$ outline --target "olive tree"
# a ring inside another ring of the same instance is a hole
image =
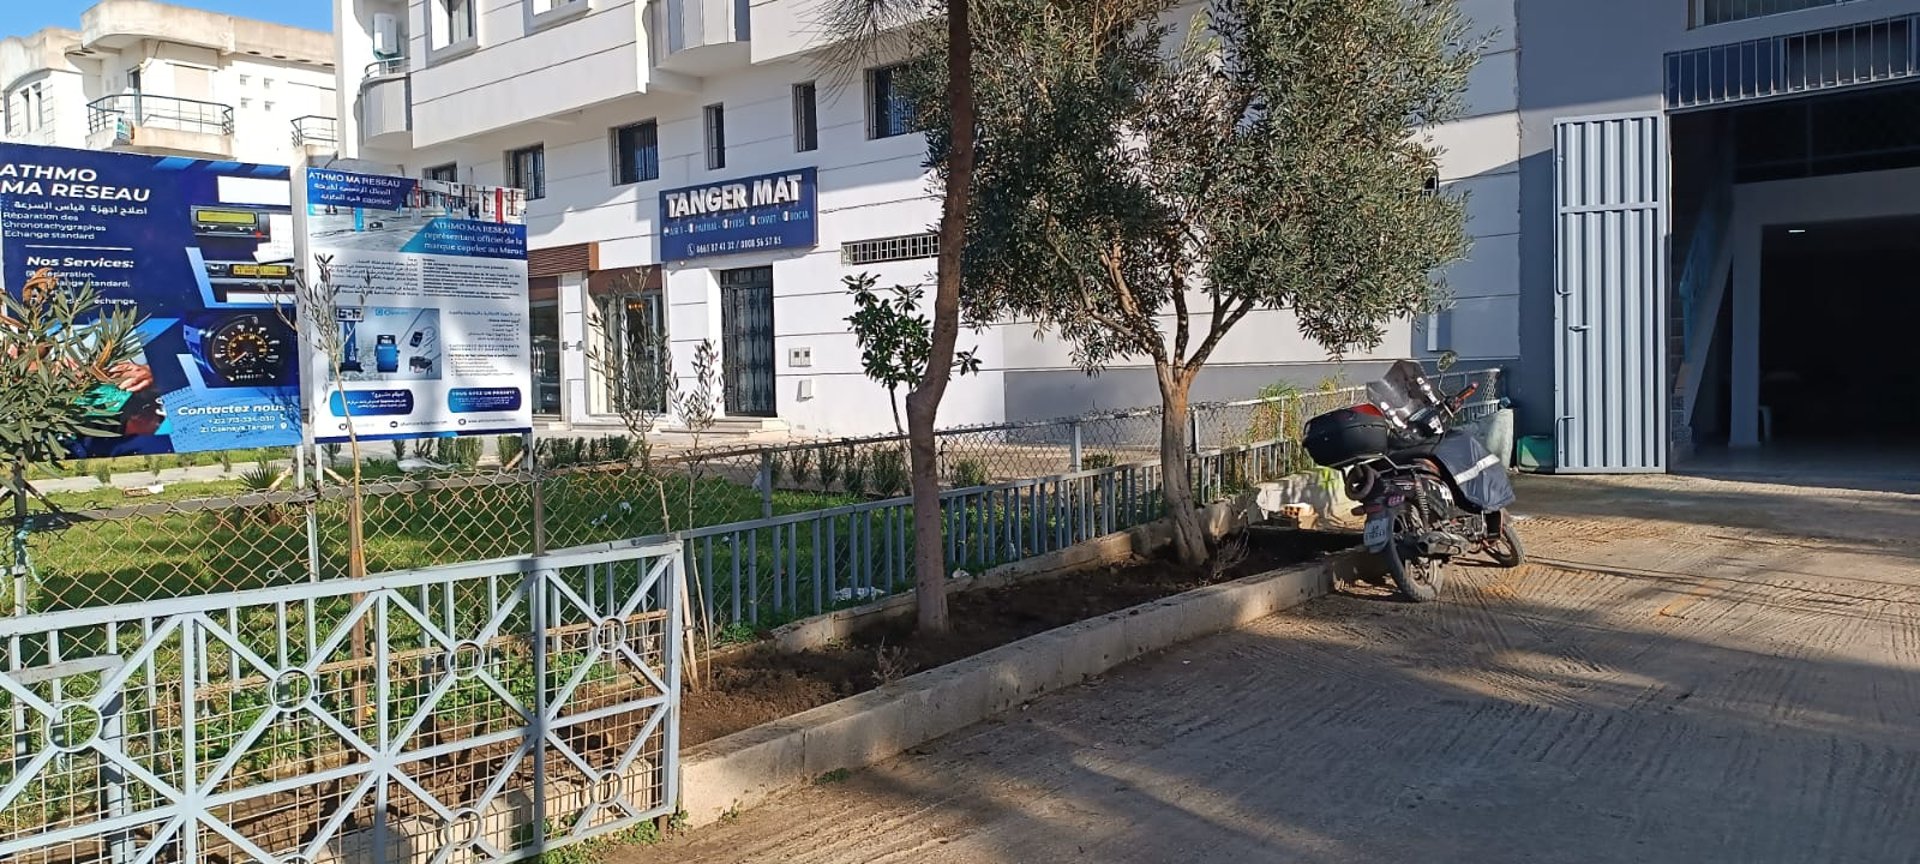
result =
[[[1465,253],[1464,202],[1428,187],[1439,154],[1420,131],[1454,116],[1477,52],[1453,0],[1210,0],[1184,30],[1167,26],[1171,4],[1143,1],[1129,9],[1073,0],[982,0],[973,67],[979,134],[964,255],[966,312],[971,318],[1029,320],[1065,339],[1089,373],[1122,361],[1151,361],[1164,411],[1160,444],[1165,495],[1181,562],[1198,565],[1212,553],[1192,496],[1186,420],[1193,384],[1226,335],[1257,310],[1286,310],[1299,331],[1336,355],[1381,344],[1387,323],[1436,308],[1443,294],[1432,273]],[[931,139],[966,119],[930,110]]]

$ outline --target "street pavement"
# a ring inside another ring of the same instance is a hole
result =
[[[837,782],[831,779],[732,820],[652,847],[619,848],[606,856],[618,864],[1103,862],[1885,862],[1920,861],[1920,504],[1919,490],[1858,491],[1841,477],[1810,488],[1665,476],[1633,479],[1525,478],[1516,509],[1534,561],[1518,570],[1458,566],[1441,603],[1413,606],[1361,585],[1238,631],[1178,647]]]

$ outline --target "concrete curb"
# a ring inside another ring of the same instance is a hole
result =
[[[685,753],[681,769],[680,803],[692,826],[706,825],[833,771],[867,766],[1058,689],[1077,684],[1130,660],[1195,638],[1236,628],[1330,592],[1334,579],[1349,579],[1375,569],[1373,556],[1349,550],[1313,563],[1203,588],[1042,633],[841,701],[700,745]]]

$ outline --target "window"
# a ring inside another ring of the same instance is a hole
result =
[[[525,190],[528,200],[544,198],[544,145],[535,145],[530,147],[509,152],[506,156],[506,169],[507,185]]]
[[[240,86],[247,86],[250,81],[250,76],[245,74],[238,75],[238,82]]]
[[[1851,0],[1694,0],[1694,26],[1706,26],[1815,8],[1837,5]]]
[[[536,16],[558,11],[569,11],[586,8],[587,0],[530,0],[531,9]]]
[[[808,152],[818,149],[817,102],[817,89],[813,81],[793,85],[792,99],[793,103],[794,143],[796,152]]]
[[[457,163],[448,163],[429,167],[423,171],[423,179],[451,183],[458,182],[458,170]]]
[[[244,110],[251,108],[252,99],[245,97],[239,98],[239,107]]]
[[[708,170],[720,170],[726,168],[726,154],[724,106],[720,104],[712,104],[704,108],[707,163]]]
[[[612,133],[614,155],[615,185],[623,185],[659,179],[659,155],[657,125],[655,121],[650,120],[615,129]]]
[[[902,64],[869,70],[867,76],[869,103],[869,138],[876,139],[894,137],[913,131],[913,106],[901,86],[900,78],[906,67]]]
[[[459,47],[474,40],[477,30],[475,0],[432,0],[430,12],[432,18],[433,48],[440,49]]]
[[[265,101],[263,104],[263,110],[270,112],[274,110],[275,104],[273,101]]]
[[[936,257],[938,253],[938,235],[934,233],[919,234],[850,242],[842,245],[842,262],[847,265],[862,265],[930,258]]]

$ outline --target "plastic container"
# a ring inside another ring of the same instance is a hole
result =
[[[1518,464],[1521,469],[1532,471],[1544,471],[1553,469],[1556,457],[1554,439],[1550,436],[1524,436],[1518,440]]]

